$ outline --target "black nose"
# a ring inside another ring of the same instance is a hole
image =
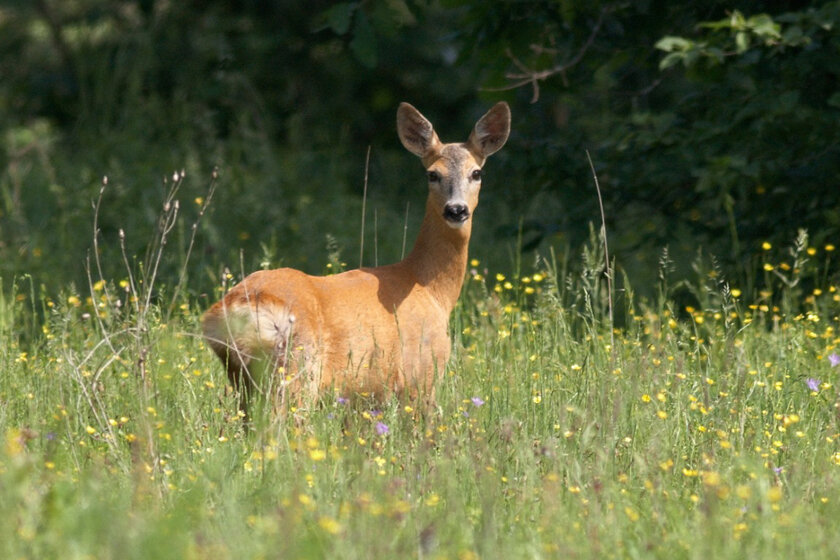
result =
[[[444,209],[443,215],[446,220],[453,222],[460,223],[466,221],[469,217],[470,211],[466,204],[447,204]]]

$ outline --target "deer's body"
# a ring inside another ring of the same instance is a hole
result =
[[[325,277],[313,276],[288,268],[253,273],[233,288],[203,316],[204,333],[214,351],[226,365],[231,382],[247,391],[267,385],[288,389],[299,397],[317,395],[333,389],[340,394],[365,393],[381,398],[393,394],[433,402],[435,375],[442,373],[451,350],[447,322],[459,296],[465,274],[472,215],[478,201],[481,168],[487,156],[501,148],[508,136],[510,115],[507,104],[499,103],[480,119],[466,144],[442,144],[428,121],[410,105],[402,103],[398,112],[398,131],[403,145],[422,159],[429,176],[429,194],[423,223],[412,252],[400,263],[373,268],[363,268]]]

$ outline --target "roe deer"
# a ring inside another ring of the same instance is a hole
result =
[[[202,317],[204,336],[225,365],[231,382],[245,398],[253,390],[276,397],[314,397],[332,388],[338,395],[369,394],[379,399],[393,394],[413,400],[422,399],[421,406],[435,406],[434,387],[436,376],[442,373],[450,353],[449,317],[459,297],[466,271],[468,243],[481,183],[481,169],[487,157],[504,146],[510,131],[510,111],[507,103],[498,102],[478,121],[466,143],[442,143],[428,120],[410,104],[401,103],[397,112],[397,131],[404,148],[420,157],[427,173],[429,190],[424,220],[412,251],[400,262],[391,265],[353,270],[326,277],[311,276],[291,268],[255,272],[237,284]]]

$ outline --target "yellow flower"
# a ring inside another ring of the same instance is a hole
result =
[[[744,485],[740,485],[736,487],[735,493],[738,497],[743,500],[748,500],[751,496],[751,490],[749,486]]]
[[[310,459],[317,462],[326,459],[326,452],[321,449],[309,449],[309,455]]]
[[[772,247],[771,243],[770,243],[766,241],[761,244],[762,249],[766,251],[771,249]]]
[[[336,520],[329,516],[322,516],[319,520],[318,525],[324,530],[329,533],[334,535],[340,533],[342,529],[342,525]]]
[[[702,480],[704,485],[713,487],[717,486],[721,483],[721,479],[720,474],[714,471],[704,471],[702,474]]]

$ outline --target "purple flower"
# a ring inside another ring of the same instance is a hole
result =
[[[471,401],[474,406],[479,407],[485,404],[484,400],[477,396],[471,398]]]
[[[813,378],[809,378],[806,380],[806,384],[811,391],[818,392],[820,387],[820,381],[817,379]]]
[[[378,435],[385,435],[389,433],[389,428],[385,423],[381,422],[377,422],[375,426],[375,430]]]
[[[336,402],[341,405],[347,404],[349,401],[347,398],[339,396],[338,398],[337,396]]]
[[[836,367],[836,366],[840,365],[840,357],[837,353],[833,353],[828,356],[828,358],[830,363],[832,367]]]

